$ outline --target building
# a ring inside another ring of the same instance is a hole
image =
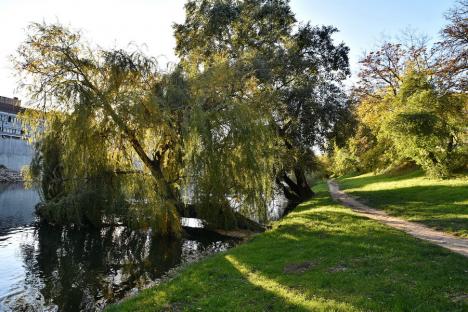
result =
[[[24,112],[25,108],[21,107],[21,101],[16,98],[9,98],[0,96],[0,136],[5,137],[18,139],[22,138],[23,133],[22,128],[21,122],[17,116],[19,112]]]
[[[12,170],[19,171],[25,166],[29,165],[32,159],[34,153],[32,148],[28,141],[24,139],[22,125],[20,119],[18,118],[18,114],[25,111],[25,107],[21,107],[21,101],[16,98],[9,98],[0,96],[0,165]]]

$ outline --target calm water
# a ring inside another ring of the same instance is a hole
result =
[[[0,311],[93,311],[102,309],[106,304],[114,301],[156,282],[167,272],[183,263],[192,261],[206,255],[225,250],[234,245],[236,241],[221,236],[198,233],[190,235],[180,240],[155,239],[146,233],[130,230],[124,227],[116,227],[90,231],[52,227],[37,223],[34,213],[34,206],[40,199],[34,190],[26,190],[20,185],[0,185]]]

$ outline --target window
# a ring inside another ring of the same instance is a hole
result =
[[[8,116],[8,122],[11,122],[12,121],[12,117],[10,116]]]

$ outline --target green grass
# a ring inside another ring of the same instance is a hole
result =
[[[452,233],[462,237],[468,237],[468,176],[445,180],[438,180],[426,178],[420,170],[400,175],[379,175],[367,174],[351,177],[345,177],[338,180],[341,188],[351,195],[356,196],[371,207],[382,209],[392,215],[412,221],[419,222],[436,229]]]
[[[272,229],[231,250],[208,258],[185,269],[171,281],[145,291],[121,304],[110,306],[107,311],[356,311],[468,311],[468,259],[437,246],[418,240],[398,231],[371,220],[357,216],[349,209],[333,203],[323,183],[314,188],[319,192],[314,199],[299,206],[287,218],[274,223]],[[302,263],[307,261],[313,264],[310,269],[302,273],[284,273],[285,265]]]

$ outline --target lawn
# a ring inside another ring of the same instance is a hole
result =
[[[442,248],[411,237],[404,233],[356,215],[349,209],[339,205],[332,201],[323,183],[315,188],[317,195],[314,199],[298,206],[295,211],[282,220],[274,223],[272,229],[231,250],[208,258],[185,269],[171,281],[145,291],[121,304],[110,306],[107,311],[332,311],[468,311],[468,258],[450,252]]]
[[[408,220],[422,223],[433,228],[444,231],[463,237],[468,237],[468,176],[453,179],[443,180],[430,179],[424,176],[420,170],[401,175],[378,175],[368,174],[338,179],[341,189],[354,196],[359,197],[361,201],[375,208],[383,209],[391,215],[401,217]]]

